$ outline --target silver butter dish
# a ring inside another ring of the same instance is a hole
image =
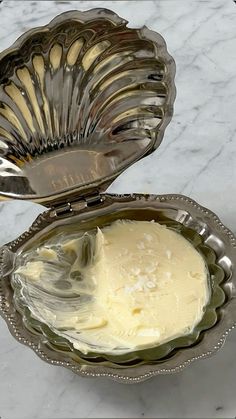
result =
[[[83,13],[74,11],[62,14],[46,26],[34,29],[21,36],[12,47],[0,54],[0,189],[1,199],[14,199],[31,200],[49,208],[36,219],[30,229],[17,239],[2,247],[0,254],[0,311],[14,337],[31,348],[44,360],[52,364],[62,365],[83,376],[106,376],[118,381],[130,383],[141,381],[156,375],[177,372],[195,360],[212,355],[222,346],[228,333],[236,324],[235,281],[236,241],[233,235],[212,212],[186,197],[179,195],[117,195],[104,192],[116,177],[134,162],[154,151],[159,145],[163,137],[164,131],[172,116],[175,93],[174,79],[175,67],[173,59],[168,53],[163,38],[145,27],[138,29],[128,29],[126,21],[107,9],[95,9]],[[47,327],[33,318],[27,307],[22,304],[21,290],[14,274],[15,260],[26,251],[57,233],[68,229],[89,230],[97,226],[108,224],[117,219],[154,220],[171,226],[184,235],[202,254],[209,269],[213,296],[204,320],[192,336],[165,345],[157,352],[134,353],[126,357],[99,356],[95,352],[85,356],[72,348],[68,341],[56,335]]]

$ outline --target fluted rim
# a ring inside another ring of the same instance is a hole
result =
[[[10,191],[0,191],[0,199],[15,199],[31,200],[49,206],[75,196],[79,193],[85,194],[93,189],[98,189],[103,192],[112,182],[121,173],[132,164],[155,150],[160,144],[164,136],[164,132],[172,117],[173,113],[173,106],[176,95],[176,90],[174,82],[175,73],[176,69],[174,60],[167,51],[166,43],[161,35],[145,27],[135,29],[133,28],[128,30],[137,34],[140,39],[151,42],[158,54],[158,58],[160,58],[168,70],[165,83],[167,87],[167,96],[164,113],[162,117],[162,121],[155,139],[151,142],[149,146],[132,159],[126,162],[125,165],[114,173],[104,177],[96,182],[91,183],[82,188],[77,185],[70,186],[68,190],[53,193],[49,195],[39,194],[31,195],[27,192],[23,193],[17,193]],[[76,10],[63,13],[54,18],[49,24],[29,30],[18,38],[13,45],[0,54],[0,65],[2,62],[2,68],[6,68],[4,63],[10,63],[15,57],[20,55],[22,50],[30,39],[36,35],[50,33],[58,28],[62,23],[75,21],[82,24],[95,21],[104,20],[109,21],[114,27],[118,27],[125,30],[128,22],[120,17],[115,13],[110,10],[101,8],[96,8],[84,12],[76,11]],[[11,71],[14,71],[14,66],[11,66]],[[1,70],[0,72],[0,80],[1,78]]]
[[[159,364],[153,364],[140,365],[134,368],[129,368],[119,369],[107,367],[103,365],[87,365],[79,364],[65,356],[65,354],[57,353],[50,348],[45,341],[43,336],[37,336],[30,332],[24,325],[22,316],[16,310],[12,300],[13,296],[13,292],[10,288],[2,287],[0,281],[0,313],[7,323],[10,331],[17,340],[32,348],[38,356],[50,364],[63,366],[82,376],[101,377],[107,377],[119,382],[132,383],[140,382],[157,375],[164,374],[172,374],[180,371],[196,360],[210,357],[222,347],[229,332],[236,327],[236,279],[234,269],[236,265],[236,239],[232,232],[227,228],[213,212],[203,207],[196,202],[189,198],[181,195],[144,195],[138,194],[128,195],[111,195],[107,194],[103,196],[109,201],[127,204],[134,201],[138,204],[141,200],[149,208],[155,205],[165,208],[175,208],[186,211],[194,217],[194,221],[204,220],[211,231],[210,237],[214,239],[212,248],[217,248],[218,238],[222,241],[224,248],[223,254],[229,260],[232,265],[233,269],[232,275],[227,281],[224,286],[227,291],[228,300],[219,310],[219,321],[213,328],[204,332],[204,337],[196,346],[181,349],[172,357]],[[39,216],[32,225],[30,229],[17,239],[5,246],[14,252],[24,244],[38,232],[47,227],[52,222],[49,210]],[[85,212],[90,211],[85,208]],[[6,282],[10,279],[6,277]]]

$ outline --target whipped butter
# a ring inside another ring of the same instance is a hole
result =
[[[155,222],[122,220],[114,222],[109,226],[99,229],[93,234],[86,234],[82,237],[64,238],[56,245],[49,244],[37,249],[36,253],[31,259],[28,255],[25,264],[16,270],[23,285],[22,293],[34,317],[45,323],[55,332],[67,338],[76,348],[85,353],[91,351],[111,353],[122,353],[162,344],[175,338],[189,334],[202,319],[209,296],[208,276],[204,260],[191,244],[177,232]]]

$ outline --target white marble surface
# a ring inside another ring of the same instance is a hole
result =
[[[170,53],[174,56],[177,66],[177,95],[174,118],[166,132],[165,138],[159,150],[149,157],[130,168],[109,189],[116,192],[182,193],[190,196],[217,213],[225,224],[236,232],[235,212],[236,208],[236,125],[235,113],[236,103],[236,6],[232,0],[181,0],[125,1],[4,1],[0,6],[0,50],[7,48],[24,30],[44,24],[60,12],[77,8],[83,10],[93,7],[104,7],[111,8],[129,21],[132,28],[145,24],[150,28],[158,31],[165,37]],[[63,368],[46,365],[30,350],[20,345],[11,337],[4,322],[0,319],[0,417],[5,419],[16,418],[57,418],[94,417],[109,418],[141,417],[188,418],[225,417],[234,418],[236,414],[235,383],[236,371],[236,332],[232,333],[223,350],[211,359],[197,362],[178,375],[159,377],[135,386],[127,386],[104,380],[79,378]],[[42,207],[28,203],[15,202],[0,204],[0,245],[16,237],[30,225]]]

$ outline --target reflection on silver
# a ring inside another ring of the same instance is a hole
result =
[[[154,150],[160,144],[166,127],[172,116],[175,93],[174,81],[175,67],[174,62],[167,52],[165,43],[161,36],[145,28],[136,30],[127,28],[125,21],[112,12],[104,9],[96,9],[85,12],[68,12],[58,17],[45,27],[31,30],[20,38],[12,47],[0,54],[0,198],[30,199],[50,206],[60,203],[65,205],[61,208],[48,211],[40,215],[29,230],[20,237],[0,250],[0,311],[14,337],[31,348],[43,359],[52,364],[61,365],[83,376],[105,376],[115,380],[130,383],[141,381],[156,375],[180,371],[194,360],[210,356],[222,346],[228,333],[236,325],[235,274],[234,269],[236,262],[236,240],[232,234],[213,213],[188,198],[179,195],[159,196],[129,195],[104,195],[97,200],[93,198],[83,200],[83,196],[96,190],[102,191],[124,170],[131,164]],[[60,350],[48,340],[46,330],[37,331],[20,312],[14,297],[10,274],[14,266],[14,255],[26,249],[39,235],[48,233],[52,228],[68,224],[72,220],[93,229],[102,217],[104,223],[110,222],[118,216],[122,217],[127,211],[132,212],[134,218],[146,220],[150,212],[157,220],[165,217],[176,220],[197,232],[215,252],[224,271],[223,287],[227,299],[218,311],[218,323],[201,335],[205,337],[193,346],[178,350],[174,356],[167,357],[164,362],[122,367],[111,362],[97,362],[75,361],[75,354],[59,341]]]
[[[156,375],[177,372],[195,360],[212,355],[222,346],[228,333],[236,324],[236,305],[235,292],[236,282],[234,268],[236,261],[236,240],[232,233],[223,225],[216,215],[190,199],[180,195],[149,196],[139,195],[111,195],[105,194],[101,203],[97,207],[80,209],[76,210],[77,203],[73,204],[73,216],[52,217],[52,212],[48,211],[41,215],[32,226],[29,231],[13,242],[4,247],[13,253],[20,253],[39,240],[41,236],[46,236],[56,229],[71,225],[71,221],[83,229],[92,229],[100,223],[109,223],[117,218],[126,217],[132,219],[151,219],[162,220],[166,218],[173,220],[179,220],[180,211],[187,215],[180,220],[182,224],[197,232],[201,231],[204,224],[208,226],[207,235],[202,236],[203,242],[207,242],[207,238],[211,236],[211,244],[218,258],[217,264],[223,269],[224,278],[220,275],[220,280],[224,281],[221,286],[226,296],[226,300],[217,311],[218,315],[218,322],[208,330],[201,332],[205,339],[200,339],[195,345],[178,350],[174,356],[170,355],[163,362],[152,364],[147,361],[141,366],[138,362],[135,367],[123,367],[108,361],[103,364],[94,360],[75,362],[76,354],[70,349],[68,353],[68,347],[62,347],[59,351],[56,345],[52,345],[47,338],[48,331],[42,329],[40,334],[27,323],[27,319],[16,312],[13,300],[13,290],[10,284],[9,265],[0,292],[1,299],[0,310],[6,320],[13,335],[19,340],[30,346],[37,354],[50,363],[64,366],[81,375],[88,376],[106,376],[118,381],[130,383],[144,380]]]
[[[18,40],[13,47],[0,55],[0,190],[2,196],[33,200],[49,204],[62,199],[65,193],[84,193],[87,189],[98,187],[103,190],[117,176],[131,164],[158,147],[162,139],[164,131],[172,116],[175,93],[174,81],[175,65],[173,60],[167,52],[165,43],[161,36],[144,27],[136,30],[127,28],[127,22],[108,10],[98,9],[85,12],[68,12],[54,19],[47,27],[33,30]]]

